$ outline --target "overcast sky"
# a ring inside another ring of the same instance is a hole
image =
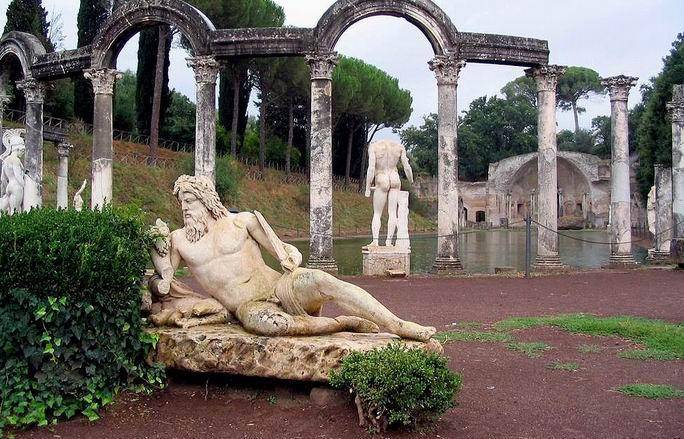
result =
[[[459,31],[490,33],[529,37],[547,40],[550,48],[550,62],[554,64],[587,66],[597,71],[603,76],[625,74],[639,77],[641,85],[661,70],[663,57],[667,54],[677,34],[684,31],[684,0],[570,0],[560,1],[538,0],[434,0],[449,16]],[[420,124],[424,115],[437,111],[436,82],[426,63],[434,56],[428,41],[418,29],[406,21],[392,17],[371,17],[353,25],[338,42],[336,50],[342,54],[359,58],[384,70],[398,78],[401,87],[410,90],[413,97],[413,113],[409,124]],[[470,63],[463,71],[459,83],[459,111],[467,109],[471,101],[480,96],[497,94],[506,83],[523,74],[522,68]],[[287,26],[312,27],[334,0],[274,0],[285,8]],[[80,3],[76,0],[42,0],[49,14],[61,13],[64,37],[63,48],[75,48],[77,39],[76,17]],[[182,49],[174,48],[171,59],[170,86],[194,100],[194,78],[185,61],[187,55]],[[581,104],[589,110],[579,118],[581,127],[589,128],[593,116],[610,114],[608,98],[599,96]],[[136,70],[137,37],[132,37],[118,58],[118,70]],[[559,128],[573,128],[571,113],[558,112]],[[9,0],[0,0],[0,26],[4,27]],[[637,86],[630,95],[630,108],[640,100]],[[394,136],[387,130],[377,138]]]

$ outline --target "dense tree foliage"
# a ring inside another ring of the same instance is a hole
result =
[[[639,156],[639,168],[637,174],[640,190],[643,195],[647,194],[654,181],[653,164],[660,164],[671,166],[671,150],[672,146],[671,127],[671,122],[668,116],[666,105],[672,98],[672,85],[684,83],[684,33],[680,33],[672,45],[671,51],[664,59],[664,67],[660,74],[650,80],[650,84],[641,87],[643,107],[640,117],[632,124],[638,124],[636,136]]]
[[[54,46],[48,37],[50,24],[47,20],[47,13],[43,6],[41,0],[12,0],[8,5],[6,14],[7,20],[3,33],[5,34],[11,31],[18,31],[28,33],[37,37],[43,44],[47,51],[54,51]]]
[[[111,0],[80,0],[80,5],[77,19],[78,31],[78,39],[77,44],[79,48],[91,44],[100,28],[108,17],[111,6]],[[88,123],[92,123],[93,119],[93,93],[90,81],[81,75],[77,75],[74,79],[73,93],[74,109],[74,113],[76,117]]]
[[[165,121],[160,134],[162,138],[175,140],[182,143],[194,144],[195,138],[196,106],[185,96],[172,89],[169,96],[169,104],[166,110]]]
[[[601,85],[599,74],[595,71],[586,67],[572,66],[567,68],[566,73],[559,78],[557,89],[557,93],[558,107],[563,110],[573,112],[575,127],[575,133],[579,135],[579,120],[578,115],[587,110],[577,104],[582,99],[586,99],[591,93],[598,94],[605,94],[605,88]]]

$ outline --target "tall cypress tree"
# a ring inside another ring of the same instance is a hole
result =
[[[3,33],[7,33],[11,31],[17,31],[24,32],[35,35],[44,45],[48,52],[54,51],[54,47],[48,37],[49,23],[47,20],[47,12],[43,7],[40,0],[12,0],[7,9],[7,22]]]
[[[111,6],[111,0],[81,0],[77,19],[78,29],[78,47],[85,46],[91,44],[103,23],[107,20]],[[88,123],[92,123],[93,119],[93,93],[90,81],[79,75],[74,79],[74,115],[79,118]]]
[[[144,133],[150,133],[151,129],[150,125],[152,112],[152,105],[154,92],[157,55],[157,50],[159,43],[159,27],[153,27],[141,30],[139,38],[136,97],[136,125],[139,132]],[[167,32],[167,43],[165,46],[165,51],[163,71],[162,98],[161,102],[160,121],[159,126],[163,125],[164,116],[169,103],[168,72],[170,62],[169,58],[172,36],[172,32]]]

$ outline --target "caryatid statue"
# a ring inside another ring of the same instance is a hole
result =
[[[185,325],[189,319],[207,318],[227,311],[239,320],[247,331],[260,335],[273,336],[318,335],[343,331],[362,332],[377,332],[380,327],[403,338],[426,341],[434,334],[435,329],[400,319],[362,288],[340,280],[323,271],[299,267],[303,257],[294,246],[282,242],[259,212],[231,213],[222,205],[213,183],[208,177],[182,175],[174,184],[174,194],[181,204],[184,228],[169,232],[162,221],[154,227],[156,240],[153,250],[153,261],[158,275],[151,285],[155,295],[173,294],[175,300],[184,303],[175,310],[169,307],[151,316],[151,320],[160,325],[167,324]],[[173,285],[173,274],[183,261],[208,297],[201,298],[183,285]],[[319,316],[325,302],[334,302],[349,314],[332,318]],[[267,266],[262,257],[262,249],[274,256],[280,263],[282,271],[277,271]]]
[[[368,246],[378,246],[381,223],[381,217],[386,204],[388,209],[388,224],[386,246],[391,246],[397,226],[397,214],[399,193],[401,189],[401,182],[397,166],[400,160],[409,183],[413,184],[413,173],[404,146],[399,143],[388,140],[380,140],[369,145],[368,150],[369,159],[366,180],[365,196],[370,197],[373,188],[373,200],[372,241]]]
[[[0,157],[1,166],[0,177],[0,214],[6,214],[11,215],[22,211],[22,207],[25,181],[24,178],[24,167],[21,160],[25,151],[25,144],[21,134],[25,133],[25,129],[7,129],[2,137],[2,142],[5,148],[5,152]]]

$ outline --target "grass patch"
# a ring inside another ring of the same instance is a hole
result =
[[[638,360],[655,360],[662,361],[675,360],[679,358],[675,353],[668,351],[659,350],[655,349],[640,349],[636,350],[630,350],[618,353],[618,356],[622,358]]]
[[[497,332],[473,331],[446,331],[435,334],[434,338],[443,344],[456,341],[471,342],[510,342],[514,339],[509,334]]]
[[[616,389],[619,392],[629,396],[646,398],[651,399],[665,399],[684,398],[684,391],[668,385],[652,384],[632,384],[623,386]]]
[[[578,346],[577,350],[582,353],[599,353],[603,350],[602,349],[599,345],[591,344],[583,344],[579,346]]]
[[[571,332],[602,336],[617,336],[635,342],[643,344],[650,350],[669,354],[674,359],[684,359],[684,326],[665,322],[660,320],[626,316],[606,317],[600,317],[588,314],[567,314],[563,315],[535,317],[517,317],[504,320],[496,324],[495,328],[500,331],[505,331],[543,326],[553,326]]]
[[[518,351],[524,353],[531,358],[536,358],[541,356],[543,352],[552,349],[551,345],[541,342],[516,342],[514,343],[510,343],[506,346],[509,350]]]
[[[570,362],[566,363],[558,362],[554,362],[547,365],[547,368],[555,370],[571,371],[572,372],[576,371],[580,368],[578,363]]]

